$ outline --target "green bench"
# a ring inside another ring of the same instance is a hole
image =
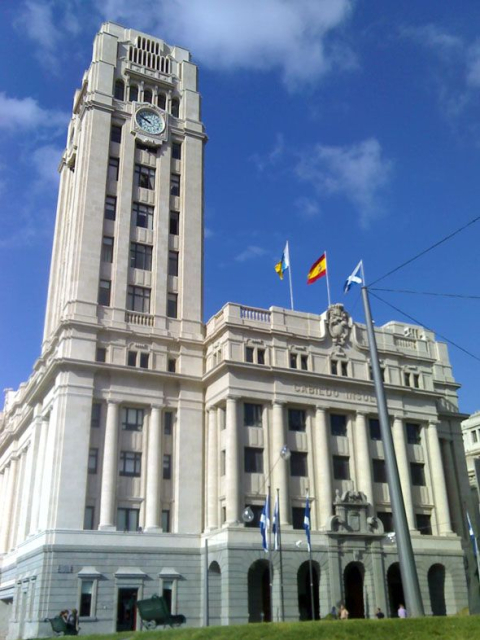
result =
[[[151,598],[137,601],[136,606],[142,622],[142,626],[148,629],[153,629],[160,625],[174,627],[178,627],[186,622],[186,617],[181,614],[171,614],[168,609],[165,599],[155,594]]]
[[[78,635],[78,630],[70,625],[67,624],[62,616],[57,616],[53,618],[46,618],[44,622],[50,622],[53,631],[55,636],[65,635],[66,636],[74,636]]]

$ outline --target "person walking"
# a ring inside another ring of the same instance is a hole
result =
[[[375,616],[377,619],[381,619],[385,618],[385,615],[379,606],[376,611]]]
[[[339,614],[339,618],[340,620],[344,620],[349,618],[349,613],[345,606],[342,604],[340,607]]]
[[[404,605],[402,604],[403,603],[399,604],[398,612],[398,617],[404,619],[407,617],[407,612]]]

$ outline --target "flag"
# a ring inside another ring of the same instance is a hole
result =
[[[476,558],[478,555],[478,546],[477,541],[471,522],[468,511],[467,510],[467,515],[468,527],[469,533],[473,548],[473,551]]]
[[[279,508],[278,493],[277,495],[274,508],[272,526],[272,530],[274,537],[274,550],[278,551],[280,548],[280,529],[279,512]]]
[[[304,522],[303,526],[305,530],[307,539],[307,545],[309,553],[311,551],[310,528],[310,508],[309,499],[308,495],[307,495],[305,507],[305,511]]]
[[[283,275],[286,270],[290,267],[289,252],[288,241],[287,241],[281,258],[279,262],[275,266],[275,270],[278,274],[281,280],[283,280]]]
[[[268,541],[268,532],[270,525],[270,511],[269,496],[267,495],[265,503],[260,519],[260,530],[262,538],[262,546],[265,552],[268,552],[269,548]]]
[[[320,278],[326,275],[327,271],[326,253],[324,253],[311,267],[308,273],[307,278],[307,284],[311,284]]]
[[[344,285],[344,293],[348,292],[353,284],[363,284],[363,280],[358,275],[362,267],[362,261],[360,261],[352,273],[347,279]]]

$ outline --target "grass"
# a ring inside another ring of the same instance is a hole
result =
[[[154,631],[128,632],[111,634],[80,636],[86,640],[231,640],[396,640],[480,640],[480,616],[458,616],[400,620],[396,619],[331,621],[261,624],[247,624],[239,626],[232,626],[201,628],[185,628],[170,630],[158,629]]]

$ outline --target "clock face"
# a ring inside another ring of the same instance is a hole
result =
[[[165,126],[165,119],[160,115],[151,109],[145,108],[138,111],[136,115],[136,120],[139,127],[146,132],[155,135],[160,134],[164,130]]]

